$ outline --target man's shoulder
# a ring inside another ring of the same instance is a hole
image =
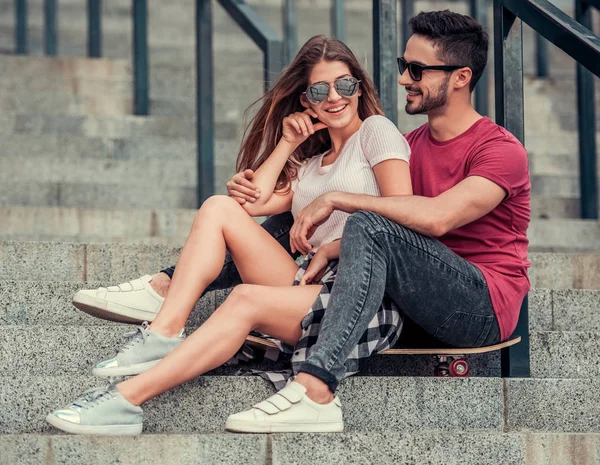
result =
[[[425,134],[428,129],[429,125],[429,123],[425,123],[413,130],[405,134],[404,135],[404,136],[409,143],[410,144],[416,139]]]

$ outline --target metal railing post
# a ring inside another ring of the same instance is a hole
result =
[[[577,63],[577,102],[578,124],[579,150],[580,206],[580,217],[586,219],[598,219],[598,186],[596,142],[595,134],[596,128],[594,76],[581,65]],[[575,20],[588,29],[592,31],[592,11],[590,5],[584,0],[575,0]]]
[[[149,115],[149,110],[148,55],[147,30],[147,4],[146,0],[133,0],[133,52],[134,74],[134,115]]]
[[[295,56],[298,50],[297,25],[297,16],[298,18],[296,0],[285,0],[283,7],[283,19],[284,41],[284,63],[287,64],[291,62]]]
[[[373,45],[374,67],[374,79],[375,85],[378,90],[384,112],[387,118],[397,124],[398,120],[398,101],[397,66],[396,62],[398,33],[397,28],[397,0],[373,0]]]
[[[27,17],[27,0],[15,0],[15,53],[23,55],[28,53]]]
[[[485,116],[489,115],[489,70],[487,66],[485,70],[474,90],[475,96],[475,107],[478,113]],[[488,18],[488,0],[470,0],[470,12],[472,17],[489,33]]]
[[[546,40],[537,32],[535,35],[536,61],[536,74],[538,78],[547,78],[549,75],[548,52],[548,44]]]
[[[401,30],[400,32],[402,36],[401,53],[402,55],[406,48],[407,42],[411,35],[411,30],[409,26],[409,21],[414,15],[414,0],[401,0]]]
[[[331,26],[332,36],[333,36],[342,41],[345,41],[346,34],[345,11],[344,4],[344,0],[332,0],[331,17]]]
[[[264,53],[264,71],[265,93],[270,88],[276,77],[280,72],[283,66],[282,62],[284,58],[283,41],[260,17],[251,7],[241,0],[218,0],[222,6],[232,18],[244,31]]]
[[[102,56],[102,20],[101,16],[102,4],[102,0],[88,0],[87,4],[88,26],[88,56],[94,58],[98,58]]]
[[[197,156],[197,198],[198,208],[207,199],[214,194],[214,107],[213,70],[214,72],[212,45],[212,1],[196,0],[196,94]]]
[[[57,40],[58,42],[57,25],[57,0],[44,0],[44,17],[45,31],[44,35],[45,39],[44,43],[45,47],[45,54],[49,56],[57,56],[58,48]]]
[[[504,127],[524,144],[523,67],[522,36],[522,22],[514,14],[504,7],[503,0],[494,0],[494,31],[496,123]],[[503,349],[501,355],[501,369],[503,377],[530,377],[530,348],[528,318],[528,300],[526,296],[522,304],[516,330],[512,336],[521,336],[522,340],[519,344]]]

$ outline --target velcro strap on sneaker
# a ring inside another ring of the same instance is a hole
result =
[[[254,405],[254,407],[252,407],[262,411],[267,414],[272,415],[279,413],[280,411],[275,405],[270,402],[266,400]]]
[[[289,409],[292,405],[293,404],[284,397],[278,394],[275,394],[265,401],[271,403],[277,407],[280,411],[283,411]]]
[[[144,288],[144,286],[141,280],[142,279],[135,279],[131,281],[130,282],[132,286],[133,290],[137,291],[139,290],[143,290]]]
[[[282,396],[286,399],[293,404],[300,402],[306,392],[305,388],[298,383],[292,382],[285,387],[277,393]]]
[[[128,282],[126,283],[121,284],[117,287],[119,287],[121,291],[125,292],[129,292],[133,290],[133,286]]]

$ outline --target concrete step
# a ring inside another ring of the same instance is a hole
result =
[[[132,243],[158,243],[183,244],[197,210],[149,209],[119,209],[22,206],[0,206],[0,215],[4,220],[0,225],[0,238],[7,240]],[[533,219],[528,229],[529,251],[600,251],[600,225],[599,221],[568,219],[543,220]],[[56,183],[68,183],[76,179],[76,173],[82,174],[80,180],[90,185],[111,183],[117,181],[124,185],[134,186],[141,170],[133,163],[118,165],[115,161],[101,165],[102,170],[96,170],[91,159],[86,170],[79,171],[83,164],[79,164],[75,173],[68,171],[68,162],[64,162],[64,172],[56,168],[51,171],[46,168],[43,176],[27,170],[11,176],[3,173],[4,159],[0,157],[0,179],[33,182],[40,177]],[[171,185],[165,187],[158,168],[149,164],[144,166],[144,180],[165,191],[171,189]],[[185,176],[194,173],[191,165],[188,172],[172,185],[180,187]],[[167,168],[171,174],[177,170],[177,163],[169,162]],[[44,166],[38,159],[31,167]],[[185,164],[179,168],[184,172]]]
[[[0,207],[0,217],[4,218],[0,226],[0,237],[7,239],[19,237],[31,240],[46,240],[51,237],[64,241],[83,241],[90,237],[89,242],[138,242],[150,240],[178,242],[180,246],[187,236],[197,210],[146,210],[136,209],[116,210],[50,207],[14,207]]]
[[[461,379],[394,377],[357,377],[346,379],[340,386],[339,394],[344,410],[346,431],[367,431],[374,432],[401,431],[405,433],[452,432],[553,432],[600,433],[600,379],[518,379],[476,378]],[[145,433],[193,433],[222,430],[227,416],[262,400],[273,392],[271,385],[261,378],[240,376],[208,376],[199,378],[145,403]],[[4,414],[0,429],[0,434],[55,432],[44,420],[46,413],[70,402],[85,389],[103,384],[99,379],[86,376],[29,376],[17,378],[3,377],[0,387],[0,406]]]
[[[118,246],[111,244],[90,244],[38,242],[0,241],[0,280],[51,281],[93,281],[122,282],[147,273],[153,273],[176,262],[180,249],[176,247],[164,245],[123,244]],[[533,287],[557,289],[600,289],[600,253],[539,253],[535,252],[528,255],[533,267],[528,271]]]
[[[5,325],[0,335],[0,371],[18,378],[34,373],[40,376],[70,376],[80,373],[89,373],[97,363],[113,356],[123,344],[123,334],[132,330],[130,325],[90,325],[80,326],[74,331],[73,325]],[[600,378],[600,333],[580,332],[532,332],[530,337],[531,349],[531,375],[536,378]],[[434,376],[434,356],[397,356],[383,355],[371,360],[369,369],[364,373],[379,376]],[[471,376],[500,376],[499,353],[494,353],[475,357],[465,356],[471,364]],[[188,333],[194,332],[195,327],[189,327]]]
[[[532,196],[531,201],[532,218],[545,219],[575,219],[580,218],[580,202],[579,198],[568,198]]]
[[[558,175],[535,175],[531,176],[531,194],[543,197],[576,198],[578,198],[580,194],[579,187],[580,184],[578,175],[570,175],[565,173]]]
[[[2,435],[0,439],[5,464],[37,465],[43,463],[47,465],[71,464],[86,465],[161,463],[165,465],[220,464],[275,465],[320,463],[326,465],[337,463],[348,465],[387,465],[391,463],[413,463],[437,465],[474,465],[496,463],[507,465],[528,465],[576,463],[597,465],[597,450],[600,443],[600,434],[540,433],[443,433],[406,433],[399,431],[375,432],[364,431],[333,434],[300,434],[244,435],[225,433],[187,434],[180,435],[160,434],[145,434],[140,438],[118,437],[120,438],[37,434]]]
[[[98,287],[118,284],[124,280],[80,281],[16,281],[14,277],[5,277],[0,283],[0,325],[74,325],[78,326],[97,325],[114,325],[114,323],[92,317],[75,309],[71,304],[72,297],[79,289],[94,289]],[[596,311],[600,304],[600,290],[566,289],[558,290],[533,288],[529,294],[529,318],[531,330],[541,332],[557,331],[562,332],[587,332],[600,333],[600,313]],[[222,303],[228,294],[228,290],[207,293],[198,303],[187,324],[192,327],[197,327]],[[157,272],[162,268],[156,267],[145,271],[152,274]],[[126,280],[137,278],[140,274],[131,274]],[[163,267],[169,266],[169,262],[164,262]]]
[[[143,164],[136,160],[106,160],[100,163],[92,158],[81,159],[76,163],[69,157],[60,156],[54,157],[32,157],[26,156],[0,157],[0,182],[20,182],[24,183],[39,182],[61,184],[70,184],[81,183],[89,185],[102,184],[137,186],[143,187],[148,186],[158,190],[186,187],[194,189],[197,183],[196,176],[195,163],[188,161],[175,161],[167,158],[162,160],[147,160]]]

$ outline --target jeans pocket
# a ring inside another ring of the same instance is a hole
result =
[[[486,316],[456,311],[441,324],[437,328],[433,337],[446,344],[458,347],[480,347],[485,341],[489,333],[495,318],[493,315]]]

